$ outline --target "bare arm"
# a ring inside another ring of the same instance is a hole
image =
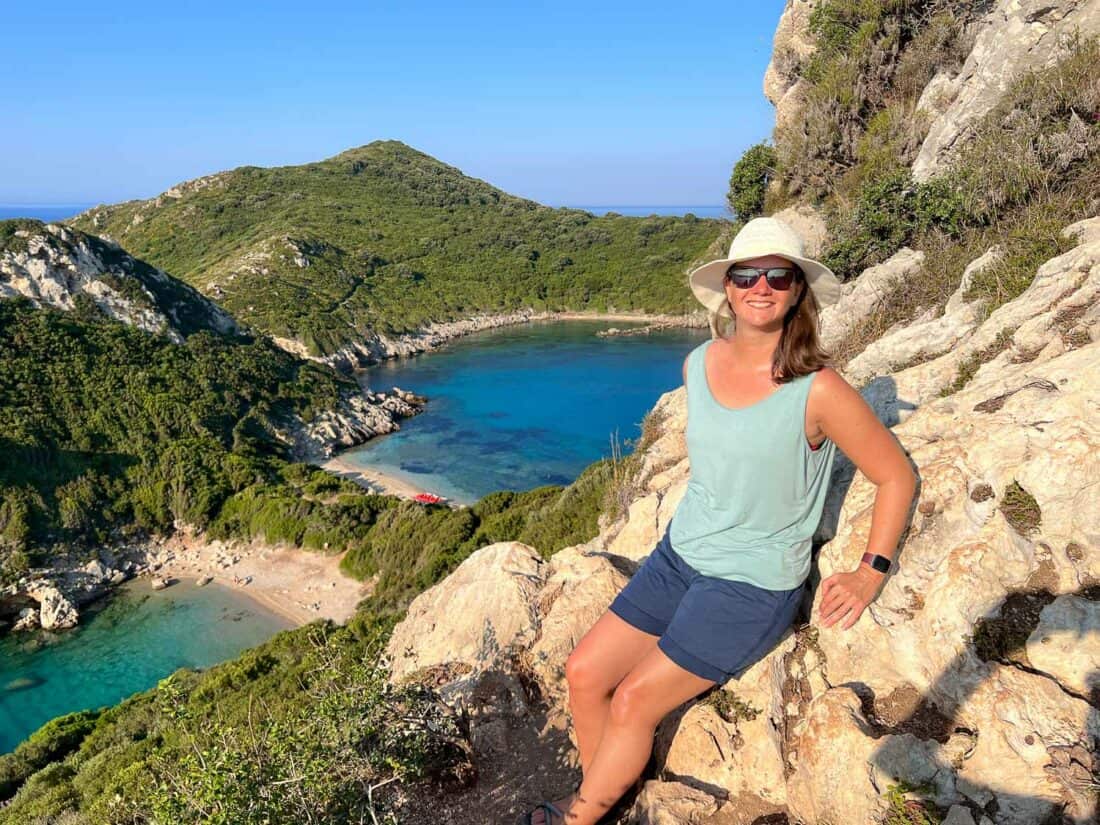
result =
[[[908,459],[894,435],[879,420],[862,396],[831,368],[822,369],[811,388],[819,427],[877,488],[867,551],[891,558],[895,557],[916,488],[916,478]],[[855,623],[863,609],[875,596],[886,575],[860,563],[852,573],[834,575],[822,583],[823,596],[820,610],[826,626],[830,626],[852,610],[851,615],[842,627],[846,629]]]

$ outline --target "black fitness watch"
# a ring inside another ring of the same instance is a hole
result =
[[[888,573],[891,567],[891,561],[888,557],[881,555],[868,552],[862,555],[861,563],[866,563],[875,570],[881,573]]]

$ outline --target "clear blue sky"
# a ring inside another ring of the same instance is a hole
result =
[[[319,160],[377,139],[397,139],[507,191],[553,205],[721,205],[732,164],[748,146],[770,135],[775,112],[760,90],[783,0],[742,3],[607,2],[503,3],[243,2],[60,2],[7,4],[2,16],[5,127],[0,131],[0,203],[110,202],[155,196],[177,182],[241,165],[277,166]]]

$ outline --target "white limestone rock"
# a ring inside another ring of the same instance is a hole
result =
[[[561,721],[562,728],[568,714],[568,688],[565,678],[565,663],[574,648],[605,611],[630,578],[613,564],[609,556],[602,549],[601,541],[598,537],[587,543],[557,551],[548,564],[544,584],[536,597],[538,617],[538,637],[530,647],[529,666],[539,682],[544,698],[554,710],[554,721]]]
[[[39,626],[39,611],[32,608],[23,608],[20,611],[15,622],[12,627],[12,632],[20,632],[32,630]]]
[[[1065,689],[1083,697],[1100,696],[1100,602],[1071,594],[1064,594],[1042,609],[1037,626],[1028,638],[1026,645],[1027,658],[1036,669],[1053,677]]]
[[[763,79],[763,92],[776,108],[776,127],[780,128],[797,117],[802,105],[802,93],[805,83],[800,77],[802,68],[816,50],[813,37],[809,30],[809,18],[814,6],[813,0],[787,0],[774,34],[772,54]]]
[[[901,282],[916,275],[924,261],[924,253],[907,248],[903,248],[882,263],[868,268],[855,279],[844,284],[839,301],[823,309],[820,317],[822,346],[827,350],[834,348],[855,329],[859,326],[888,299],[889,293]]]
[[[844,377],[855,386],[861,386],[877,376],[892,373],[914,361],[927,361],[951,351],[970,336],[977,327],[981,316],[982,300],[966,303],[963,298],[976,274],[999,258],[1001,253],[999,247],[994,247],[966,267],[961,284],[949,298],[943,314],[938,316],[926,315],[881,336],[848,362],[844,370]]]
[[[932,123],[913,165],[913,176],[918,181],[925,181],[944,169],[970,134],[972,126],[996,106],[1015,79],[1026,71],[1051,65],[1067,53],[1069,37],[1076,31],[1086,37],[1100,33],[1100,0],[998,0],[979,23],[973,47],[958,75],[949,82],[933,80],[940,91],[932,93],[942,98],[935,106],[922,95],[926,109],[943,110]]]
[[[107,240],[71,230],[58,224],[45,224],[40,227],[17,230],[14,238],[0,252],[0,298],[21,295],[36,303],[70,311],[76,308],[76,298],[81,295],[91,299],[105,315],[153,334],[162,334],[178,344],[194,329],[208,329],[221,334],[232,334],[238,331],[237,323],[225,312],[188,285],[130,256]]]
[[[73,627],[78,623],[79,617],[77,609],[58,588],[50,584],[37,584],[27,591],[29,596],[39,602],[39,623],[42,629],[47,630],[67,629]]]
[[[474,552],[450,575],[412,600],[405,619],[396,626],[387,646],[393,680],[398,681],[425,669],[450,672],[455,678],[442,677],[441,692],[448,701],[460,702],[468,698],[484,673],[492,671],[514,674],[514,656],[536,641],[538,634],[537,595],[545,582],[548,567],[530,546],[511,541],[489,545]],[[511,685],[511,700],[522,714],[525,702],[517,681]]]
[[[804,252],[808,257],[817,259],[825,250],[829,239],[827,226],[821,212],[811,205],[803,203],[798,203],[776,212],[771,216],[790,226],[804,242]]]

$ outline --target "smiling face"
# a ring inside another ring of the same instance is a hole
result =
[[[750,289],[737,288],[728,277],[724,279],[724,286],[728,300],[739,323],[743,323],[758,327],[771,327],[782,324],[784,318],[791,307],[795,305],[801,292],[808,287],[801,275],[788,291],[773,289],[767,282],[766,277],[761,276]],[[797,267],[794,263],[787,259],[775,254],[736,262],[741,265],[758,268]]]

